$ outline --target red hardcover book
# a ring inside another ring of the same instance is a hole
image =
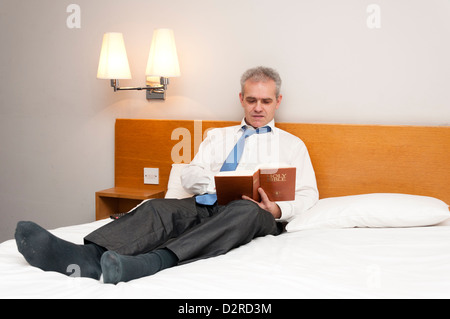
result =
[[[295,199],[295,191],[296,171],[296,167],[280,167],[278,168],[261,168],[254,172],[248,171],[244,171],[222,172],[215,176],[216,191],[219,205],[225,205],[234,200],[242,199],[243,194],[259,202],[261,199],[257,189],[260,187],[265,191],[271,201],[291,201]]]

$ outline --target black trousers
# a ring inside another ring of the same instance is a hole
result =
[[[283,229],[283,225],[275,221],[274,217],[268,212],[262,209],[256,204],[250,201],[240,200],[232,202],[225,206],[205,206],[196,204],[195,198],[181,199],[156,199],[147,201],[123,217],[100,228],[85,237],[85,243],[93,243],[120,254],[133,256],[149,252],[159,248],[168,248],[178,256],[180,263],[224,254],[232,249],[248,243],[254,238],[269,235],[279,235]]]

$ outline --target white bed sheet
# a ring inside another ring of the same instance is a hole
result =
[[[450,298],[450,226],[436,226],[432,227],[411,228],[311,230],[292,233],[285,233],[277,237],[269,236],[255,240],[222,256],[199,261],[165,270],[153,276],[115,285],[108,285],[96,280],[81,278],[72,278],[53,272],[44,272],[28,265],[19,253],[13,240],[0,244],[0,298],[198,298],[265,298],[270,299],[289,298]],[[110,220],[103,220],[87,224],[61,228],[51,231],[57,236],[76,243],[81,243],[84,236]]]

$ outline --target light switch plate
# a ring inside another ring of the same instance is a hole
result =
[[[159,183],[159,168],[144,168],[144,184],[158,185]]]

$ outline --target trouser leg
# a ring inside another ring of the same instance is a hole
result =
[[[242,200],[231,202],[226,206],[214,206],[215,210],[212,217],[202,223],[197,225],[190,230],[184,233],[165,246],[177,255],[180,262],[192,261],[224,254],[230,250],[237,247],[249,243],[253,238],[269,235],[279,235],[282,231],[282,225],[276,222],[273,216],[268,212],[262,209],[256,204],[250,201]]]
[[[197,207],[194,198],[184,199],[185,200],[167,199],[156,199],[148,201],[138,207],[123,217],[102,227],[85,237],[85,243],[94,243],[107,249],[123,255],[136,255],[149,252],[164,244],[172,238],[176,238],[189,229],[200,223],[209,216],[208,209],[201,207]]]

